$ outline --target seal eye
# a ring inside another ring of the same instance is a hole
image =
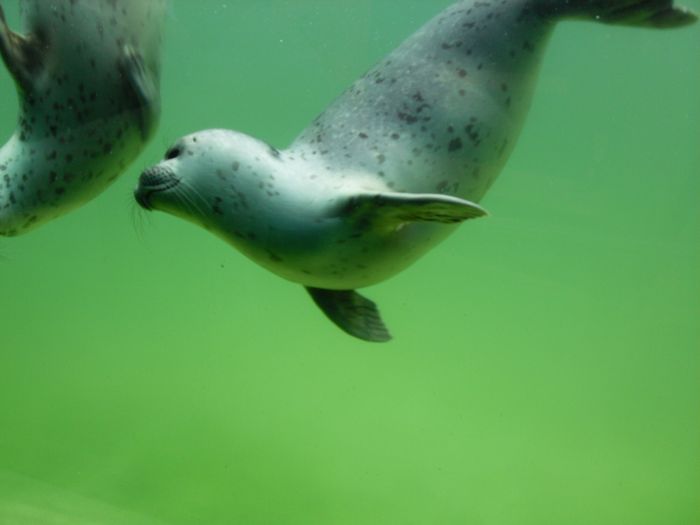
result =
[[[165,159],[167,160],[171,160],[177,158],[181,153],[181,148],[177,146],[171,148],[166,152]]]

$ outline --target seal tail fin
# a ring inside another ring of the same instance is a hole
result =
[[[665,29],[681,27],[697,22],[697,15],[685,7],[674,5],[674,0],[565,0],[562,9],[571,17],[588,19],[608,24]]]

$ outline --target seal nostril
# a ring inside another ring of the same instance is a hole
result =
[[[159,171],[155,170],[150,170],[143,173],[140,178],[140,185],[146,187],[151,187],[161,185],[164,181],[164,177]]]
[[[180,179],[167,167],[160,165],[148,169],[141,174],[138,186],[135,192],[135,199],[142,208],[149,210],[154,208],[151,200],[154,195],[163,193],[175,187],[180,183]]]
[[[169,187],[178,182],[177,178],[171,170],[165,166],[157,165],[144,171],[139,178],[139,185],[143,187],[153,188],[165,187]]]

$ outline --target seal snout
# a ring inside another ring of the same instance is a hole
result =
[[[134,192],[134,196],[138,204],[145,209],[150,210],[152,209],[151,199],[153,195],[170,189],[176,187],[180,182],[180,180],[169,167],[157,165],[144,171],[139,178],[139,184]]]

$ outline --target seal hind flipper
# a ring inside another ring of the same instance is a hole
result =
[[[578,0],[574,1],[567,1],[561,9],[568,10],[576,16],[589,18],[593,17],[595,21],[608,24],[657,28],[661,29],[681,27],[689,25],[697,21],[697,15],[690,10],[682,6],[676,6],[672,0]]]
[[[0,55],[20,88],[26,91],[30,89],[37,72],[40,68],[42,63],[41,46],[37,44],[39,39],[35,36],[31,37],[25,37],[15,32],[8,26],[2,6],[0,4]]]
[[[352,196],[346,205],[346,210],[352,215],[365,218],[374,214],[378,219],[392,224],[410,222],[434,222],[452,224],[488,215],[485,209],[474,203],[463,199],[447,195],[437,194],[392,193],[361,194]]]
[[[371,342],[387,342],[392,338],[382,320],[376,304],[353,290],[330,290],[310,287],[306,287],[313,300],[331,321],[348,334],[363,340]]]

